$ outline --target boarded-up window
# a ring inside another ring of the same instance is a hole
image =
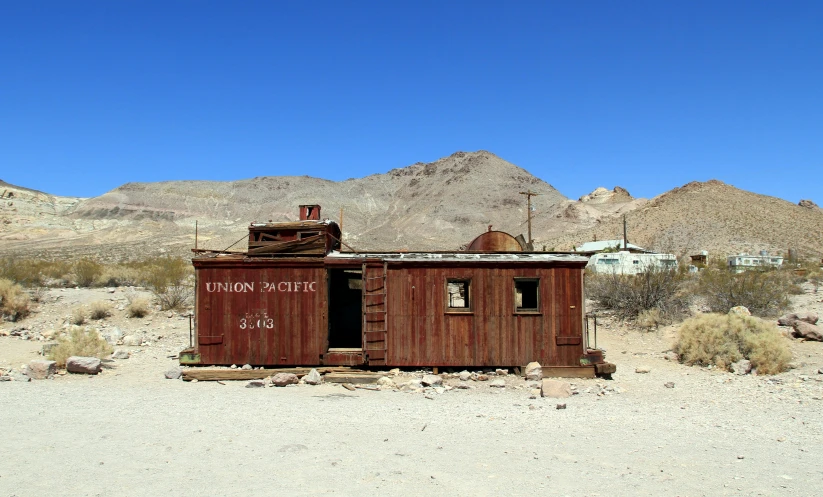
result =
[[[514,280],[515,290],[515,302],[516,312],[538,312],[540,307],[539,300],[539,279],[529,278],[517,278]]]
[[[471,307],[471,280],[467,279],[448,279],[446,284],[447,294],[447,310],[458,311],[468,311]]]

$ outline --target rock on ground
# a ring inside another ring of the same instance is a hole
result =
[[[129,352],[125,350],[119,349],[120,350],[115,350],[112,355],[113,360],[114,359],[127,359],[131,356]]]
[[[312,368],[311,371],[302,378],[304,383],[311,385],[319,385],[322,381],[322,377],[316,369]]]
[[[807,340],[823,341],[823,331],[817,326],[804,321],[797,320],[793,324],[793,330],[792,335],[797,338],[803,338]]]
[[[141,344],[141,340],[137,337],[132,335],[128,335],[124,337],[123,336],[122,343],[123,345],[128,346],[138,346]]]
[[[732,372],[738,375],[745,375],[751,372],[752,366],[751,361],[744,359],[731,364],[730,368]]]
[[[40,380],[52,378],[56,372],[56,361],[40,360],[31,360],[26,368],[25,374],[32,379]]]
[[[167,371],[166,371],[164,375],[166,379],[179,379],[182,375],[182,370],[178,368],[174,368],[176,369],[171,369]]]
[[[459,378],[460,380],[465,382],[470,380],[472,375],[469,371],[464,370],[459,373]]]
[[[530,362],[525,369],[525,376],[526,380],[534,381],[538,381],[542,380],[542,365],[538,362]]]
[[[636,373],[645,374],[650,373],[651,370],[649,366],[637,366],[635,370]]]
[[[506,387],[506,383],[504,379],[500,378],[493,380],[489,383],[490,388],[491,387],[498,388],[504,388]]]
[[[254,388],[265,387],[267,383],[262,380],[252,380],[247,383],[245,387],[248,388]]]
[[[795,322],[799,321],[806,322],[810,324],[815,325],[818,321],[818,315],[813,312],[800,312],[794,313],[786,314],[777,319],[780,326],[793,326]]]
[[[423,377],[421,381],[424,386],[442,386],[442,379],[439,375],[428,374]]]
[[[98,374],[102,369],[101,359],[94,357],[70,356],[66,362],[66,368],[69,373],[86,374]]]
[[[377,380],[377,384],[382,387],[392,388],[396,388],[396,385],[393,379],[383,376]]]
[[[542,382],[540,391],[542,397],[557,398],[568,398],[573,394],[569,383],[563,381],[548,379],[543,379]]]
[[[280,387],[284,387],[291,384],[297,384],[299,381],[298,377],[292,373],[277,373],[271,377],[271,383],[275,386]]]
[[[741,316],[751,316],[751,312],[750,311],[747,307],[743,306],[734,306],[729,310],[729,314],[733,314]]]

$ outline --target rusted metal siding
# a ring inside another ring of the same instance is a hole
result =
[[[582,267],[511,267],[475,264],[463,267],[388,266],[388,366],[500,366],[523,365],[531,361],[538,361],[545,365],[562,366],[577,366],[584,351],[582,341],[582,320],[579,310],[582,294]],[[540,309],[535,313],[515,312],[514,278],[539,278]],[[471,310],[467,312],[449,312],[446,307],[446,283],[447,279],[471,279]]]
[[[518,252],[522,250],[521,246],[514,237],[507,233],[499,231],[490,231],[480,235],[473,240],[466,249],[468,251],[485,251]]]
[[[196,294],[197,302],[196,345],[203,364],[302,365],[318,364],[327,347],[327,286],[322,260],[285,264],[281,261],[258,261],[253,262],[233,261],[195,262],[197,279]]]

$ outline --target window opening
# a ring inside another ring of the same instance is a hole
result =
[[[447,282],[447,310],[461,310],[465,311],[470,309],[470,301],[471,297],[470,290],[470,280],[464,279],[459,280],[455,279],[449,279]]]
[[[515,279],[514,283],[515,287],[515,298],[516,312],[537,312],[539,309],[539,279]]]

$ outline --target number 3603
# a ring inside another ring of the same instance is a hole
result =
[[[260,328],[273,329],[274,327],[274,322],[272,318],[262,318],[255,320],[253,319],[241,318],[240,323],[240,329],[262,329]]]

